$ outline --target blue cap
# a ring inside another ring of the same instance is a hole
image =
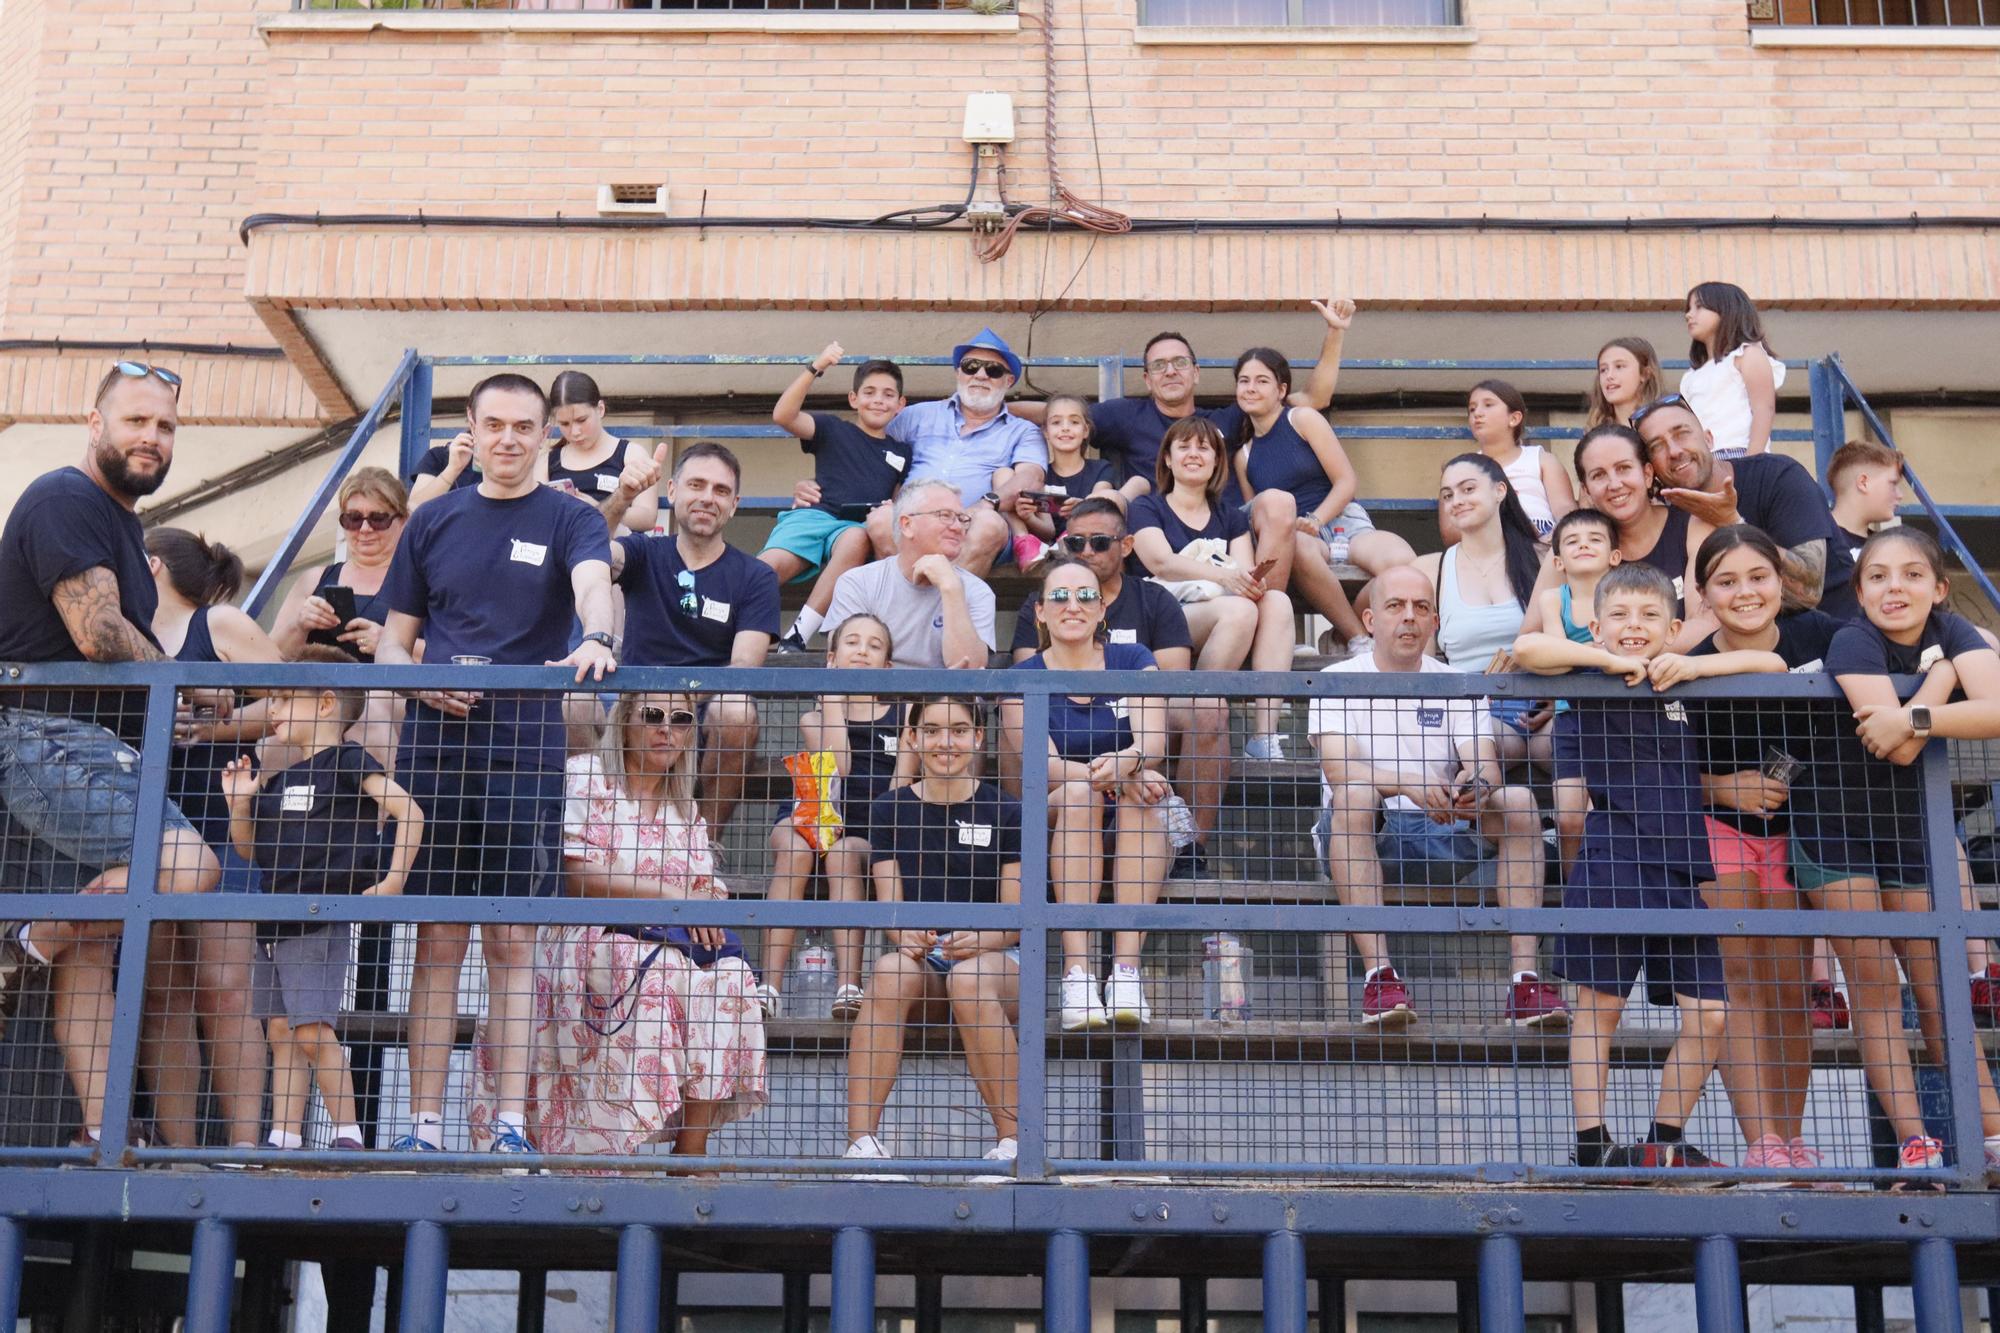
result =
[[[975,337],[954,347],[951,356],[954,367],[967,353],[975,348],[986,348],[998,353],[1005,362],[1014,378],[1018,380],[1022,373],[1022,364],[1019,358],[1002,338],[988,327],[981,329]]]

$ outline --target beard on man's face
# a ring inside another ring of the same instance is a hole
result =
[[[112,487],[128,497],[136,499],[151,495],[164,484],[170,465],[169,457],[162,451],[154,450],[159,459],[157,468],[149,472],[135,471],[130,458],[106,438],[94,444],[94,456],[101,473]]]

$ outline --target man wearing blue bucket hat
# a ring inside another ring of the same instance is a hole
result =
[[[988,327],[951,351],[958,389],[950,398],[908,406],[887,424],[887,436],[910,446],[909,477],[939,477],[959,487],[972,517],[958,562],[960,567],[980,576],[1015,557],[1005,513],[1011,512],[1014,495],[1040,487],[1049,457],[1040,428],[1009,411],[1004,399],[1021,374],[1021,362],[1005,341]]]

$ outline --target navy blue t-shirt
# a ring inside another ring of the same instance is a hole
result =
[[[15,662],[80,662],[86,660],[52,603],[53,591],[60,582],[97,567],[107,568],[117,579],[121,615],[157,648],[151,625],[159,600],[147,559],[140,520],[76,467],[64,467],[31,481],[14,505],[0,534],[0,660]],[[104,725],[134,745],[142,737],[145,691],[32,690],[0,693],[0,704],[61,714]]]
[[[1842,711],[1816,751],[1812,785],[1807,792],[1794,795],[1794,835],[1808,859],[1827,869],[1850,870],[1888,882],[1910,885],[1934,883],[1926,853],[1922,762],[1904,767],[1871,757],[1855,734],[1851,714]],[[1971,623],[1951,612],[1934,609],[1916,645],[1895,644],[1867,621],[1842,625],[1828,649],[1825,670],[1833,676],[1923,675],[1936,663],[1988,648]]]
[[[1716,776],[1766,768],[1768,752],[1774,750],[1809,766],[1793,780],[1796,787],[1812,782],[1810,762],[1818,738],[1837,718],[1831,701],[1741,699],[1689,701],[1690,714],[1702,742],[1703,773]],[[1780,616],[1776,622],[1779,638],[1775,651],[1793,673],[1817,673],[1825,671],[1825,659],[1840,622],[1814,609]],[[1767,817],[1716,805],[1708,807],[1710,817],[1756,836],[1775,836],[1788,831],[1794,799]],[[1691,657],[1718,655],[1723,651],[1711,636],[1689,651]]]
[[[1003,872],[1021,860],[1021,820],[1019,803],[983,781],[967,800],[946,804],[921,801],[914,787],[898,788],[877,799],[870,808],[871,865],[893,860],[901,871],[902,900],[917,902],[998,903]]]
[[[1577,699],[1557,720],[1553,740],[1556,777],[1582,777],[1591,798],[1580,856],[1569,881],[1574,885],[1619,887],[1641,876],[1665,875],[1668,883],[1692,884],[1714,879],[1700,794],[1701,746],[1689,719],[1690,704],[1645,692],[1630,697]]]
[[[377,827],[378,807],[361,786],[367,777],[384,772],[381,766],[363,747],[345,742],[320,751],[264,780],[252,802],[255,863],[263,870],[265,891],[290,894],[359,893],[378,883],[388,862],[386,839],[393,835]],[[307,923],[279,923],[259,927],[264,938],[306,932],[314,927]]]
[[[1179,419],[1162,414],[1150,396],[1112,398],[1092,405],[1089,412],[1092,429],[1091,442],[1101,455],[1119,464],[1118,484],[1136,476],[1155,486],[1158,457],[1165,432]],[[1214,422],[1226,442],[1233,443],[1244,416],[1233,403],[1222,407],[1196,407],[1192,414]]]
[[[1176,513],[1163,496],[1153,492],[1131,502],[1127,523],[1133,534],[1148,528],[1158,528],[1164,535],[1172,552],[1179,554],[1191,541],[1202,538],[1221,539],[1226,543],[1249,533],[1248,519],[1241,507],[1219,500],[1210,504],[1208,522],[1199,529],[1192,528]]]
[[[638,666],[728,666],[736,633],[748,631],[778,636],[780,588],[772,568],[726,544],[720,557],[699,570],[689,571],[672,536],[630,535],[619,539],[626,558],[618,583],[626,595],[625,661]]]
[[[1852,533],[1835,523],[1828,558],[1828,585],[1824,590],[1818,609],[1843,622],[1863,620],[1864,616],[1859,605],[1853,578],[1855,560],[1868,535]],[[1836,586],[1831,574],[1837,559],[1845,562],[1848,576]]]
[[[437,444],[428,448],[418,463],[415,471],[409,480],[413,483],[417,478],[429,476],[442,476],[449,462],[449,444]],[[482,480],[482,474],[476,460],[467,465],[454,481],[452,489],[455,490],[477,485]]]
[[[1295,498],[1299,516],[1306,516],[1324,500],[1332,489],[1332,482],[1311,446],[1291,423],[1291,408],[1280,413],[1269,432],[1251,441],[1247,474],[1253,494],[1267,490],[1290,492]]]
[[[895,440],[872,436],[853,423],[838,416],[817,412],[808,414],[814,425],[814,437],[800,441],[803,451],[816,457],[814,479],[821,489],[821,501],[814,507],[836,516],[844,506],[873,506],[889,498],[906,477],[909,460],[908,447]]]
[[[1049,734],[1059,758],[1084,764],[1100,755],[1129,748],[1134,740],[1125,699],[1120,696],[1107,695],[1078,697],[1054,694],[1049,701]],[[1137,644],[1107,643],[1104,647],[1106,671],[1141,670],[1157,666],[1151,650]],[[1016,665],[1018,670],[1049,670],[1043,655],[1038,653]]]
[[[1828,592],[1847,588],[1855,572],[1851,550],[1843,543],[1822,490],[1809,472],[1796,461],[1783,455],[1767,453],[1731,460],[1741,520],[1762,529],[1782,549],[1790,549],[1818,539],[1826,542],[1826,562],[1821,604]]]
[[[1124,577],[1118,595],[1106,609],[1105,622],[1109,632],[1109,646],[1136,644],[1156,653],[1173,648],[1192,648],[1192,639],[1181,605],[1164,587],[1141,578]],[[1029,594],[1017,614],[1011,650],[1039,648],[1034,612],[1039,602],[1039,592]]]
[[[1060,474],[1055,471],[1053,458],[1041,488],[1042,493],[1065,499],[1083,499],[1089,497],[1100,483],[1107,483],[1115,487],[1119,484],[1118,469],[1114,463],[1104,458],[1084,459],[1080,470],[1072,474]],[[1059,514],[1051,517],[1059,537],[1066,529],[1066,519]]]
[[[490,499],[474,488],[459,488],[417,509],[408,520],[381,592],[391,610],[421,618],[428,663],[448,663],[457,655],[480,655],[499,665],[539,665],[566,657],[576,612],[571,570],[589,561],[609,562],[609,536],[599,512],[549,487],[539,486],[515,499]],[[405,728],[407,742],[491,747],[494,755],[525,766],[561,769],[566,755],[560,693],[487,693],[455,735],[456,721],[419,702],[412,702]]]

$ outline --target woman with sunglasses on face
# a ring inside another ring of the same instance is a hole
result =
[[[1049,700],[1048,774],[1051,839],[1049,880],[1058,903],[1085,904],[1097,902],[1109,853],[1115,903],[1151,903],[1158,899],[1171,857],[1165,822],[1156,807],[1171,791],[1157,767],[1166,755],[1163,698],[1055,695]],[[1044,571],[1036,612],[1043,650],[1015,669],[1071,672],[1157,670],[1152,653],[1140,645],[1108,642],[1102,589],[1096,574],[1084,563],[1064,557]],[[1066,1030],[1147,1023],[1151,1016],[1138,972],[1143,933],[1119,930],[1113,938],[1113,966],[1100,1000],[1091,963],[1088,931],[1062,935],[1061,1025]],[[1023,754],[1023,705],[1012,699],[1001,705],[1003,744]]]
[[[756,982],[735,932],[719,926],[624,926],[543,925],[534,946],[535,1006],[529,1097],[535,1146],[547,1153],[632,1154],[653,1143],[671,1144],[674,1155],[704,1155],[712,1131],[755,1110],[767,1099],[763,1015],[752,994]],[[622,694],[595,751],[571,757],[566,766],[563,826],[564,891],[571,896],[645,902],[726,900],[729,889],[716,875],[707,828],[694,803],[696,699],[687,693]],[[493,1105],[492,1051],[479,1047],[479,1094],[472,1116],[476,1149]]]
[[[1230,670],[1289,671],[1294,645],[1293,606],[1287,593],[1270,589],[1260,574],[1248,521],[1241,509],[1224,504],[1226,443],[1219,427],[1203,417],[1178,421],[1166,431],[1157,460],[1153,491],[1132,502],[1129,521],[1135,555],[1150,575],[1180,597],[1197,657],[1194,665],[1201,670]],[[1281,702],[1274,699],[1253,700],[1253,720],[1244,756],[1255,759],[1284,759],[1280,728]]]

